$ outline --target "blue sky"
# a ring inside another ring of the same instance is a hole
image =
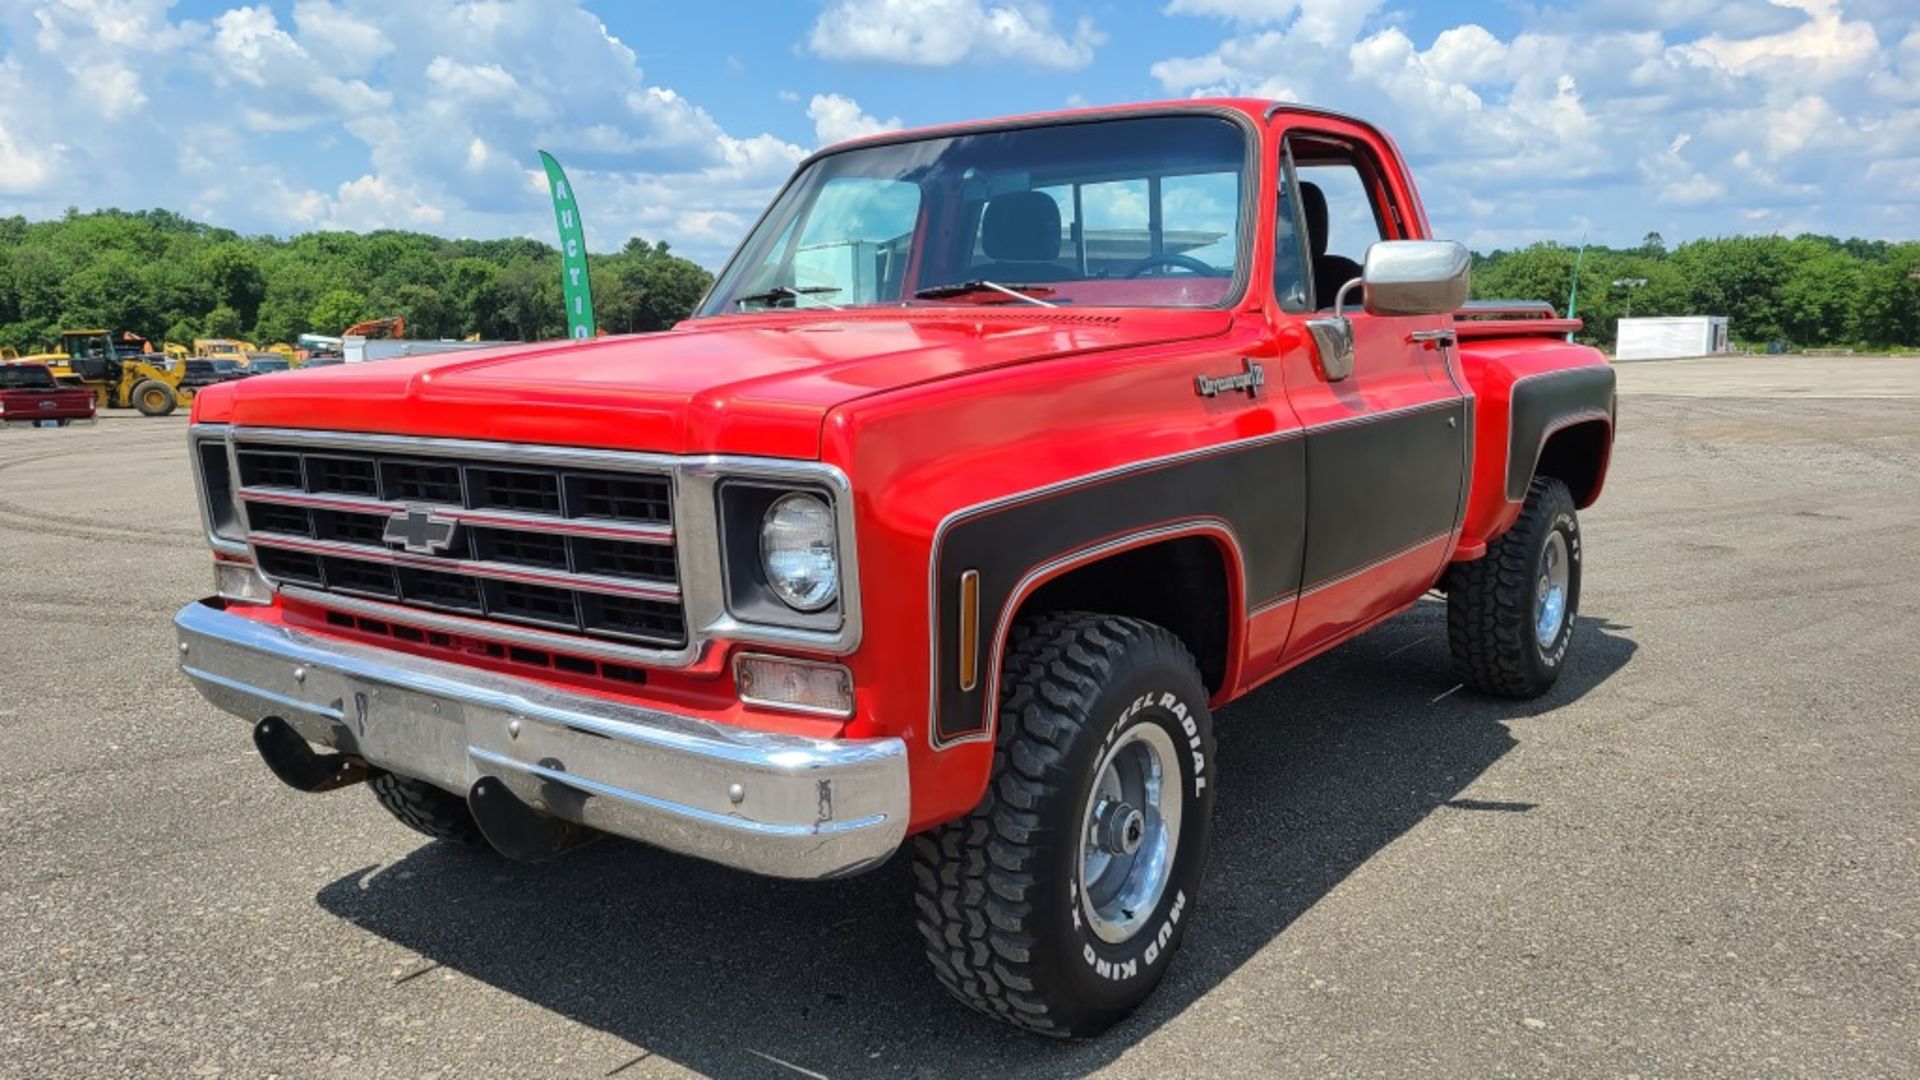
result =
[[[744,0],[728,4],[633,0],[275,0],[0,0],[0,214],[55,215],[67,206],[165,207],[250,233],[393,226],[461,236],[548,235],[533,149],[553,149],[569,166],[598,250],[640,234],[715,266],[802,155],[819,145],[866,131],[1068,106],[1230,93],[1306,101],[1367,115],[1392,131],[1408,153],[1438,231],[1484,249],[1547,239],[1632,243],[1651,230],[1673,239],[1749,232],[1817,232],[1903,239],[1920,235],[1920,5],[1910,0],[1580,0],[1484,3],[1395,0],[1168,0],[1131,4],[1050,0]]]

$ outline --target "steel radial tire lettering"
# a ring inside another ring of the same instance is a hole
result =
[[[1581,541],[1575,505],[1565,484],[1556,478],[1535,478],[1529,487],[1524,508],[1515,525],[1493,543],[1482,558],[1454,566],[1447,577],[1449,639],[1455,674],[1467,687],[1492,696],[1522,699],[1543,695],[1559,677],[1577,620],[1581,580]],[[1564,613],[1553,641],[1543,644],[1536,637],[1538,585],[1550,542],[1558,534],[1566,552]]]
[[[1019,623],[1008,648],[993,774],[983,801],[970,815],[916,839],[913,865],[917,922],[937,977],[956,997],[983,1012],[1036,1032],[1059,1037],[1088,1037],[1112,1025],[1145,1000],[1165,972],[1192,913],[1208,847],[1214,792],[1213,738],[1206,691],[1192,657],[1169,631],[1137,619],[1063,612]],[[1151,912],[1124,942],[1106,941],[1087,924],[1079,894],[1083,828],[1103,760],[1139,725],[1157,725],[1172,748],[1182,802],[1170,870]]]

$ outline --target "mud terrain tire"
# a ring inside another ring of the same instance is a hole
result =
[[[1092,1036],[1124,1017],[1146,998],[1163,975],[1190,919],[1204,869],[1215,789],[1214,747],[1207,692],[1193,658],[1171,632],[1138,619],[1060,612],[1017,624],[1005,657],[994,762],[986,794],[971,814],[914,840],[916,922],[936,976],[956,997],[983,1012],[1035,1032],[1061,1037]],[[1163,871],[1138,855],[1158,852]]]
[[[1581,577],[1581,538],[1575,505],[1564,483],[1551,477],[1533,480],[1519,519],[1476,561],[1458,564],[1449,572],[1447,586],[1449,639],[1455,675],[1468,687],[1488,695],[1517,699],[1534,698],[1551,688],[1561,672],[1577,622]],[[1561,600],[1551,626],[1543,622],[1543,600],[1558,580]],[[1552,631],[1543,642],[1543,628]]]

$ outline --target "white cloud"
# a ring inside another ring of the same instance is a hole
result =
[[[1437,78],[1451,82],[1467,84],[1490,81],[1503,73],[1508,50],[1506,44],[1479,25],[1470,23],[1443,31],[1421,57],[1424,66]]]
[[[1716,33],[1696,41],[1695,46],[1738,75],[1762,71],[1799,80],[1806,78],[1826,79],[1851,74],[1878,54],[1879,44],[1874,28],[1864,21],[1847,21],[1842,17],[1839,0],[1777,0],[1776,6],[1806,11],[1808,20],[1788,31],[1743,38],[1729,37]]]
[[[1435,227],[1479,243],[1576,236],[1596,217],[1623,242],[1654,228],[1676,236],[1727,233],[1737,218],[1791,225],[1826,220],[1823,231],[1910,236],[1920,212],[1919,184],[1884,182],[1865,189],[1861,177],[1898,175],[1883,162],[1912,159],[1920,129],[1920,26],[1883,11],[1881,27],[1854,12],[1873,0],[1676,0],[1652,6],[1636,0],[1592,0],[1521,11],[1519,28],[1504,37],[1468,21],[1416,41],[1404,8],[1381,0],[1304,0],[1263,4],[1249,0],[1172,0],[1166,11],[1229,18],[1237,27],[1208,52],[1162,58],[1148,70],[1169,94],[1240,94],[1312,103],[1375,119],[1391,132],[1409,157]]]
[[[728,131],[695,101],[647,79],[634,53],[576,0],[299,0],[288,10],[253,0],[185,19],[170,0],[0,0],[0,214],[57,215],[66,205],[174,208],[212,223],[251,232],[288,232],[317,228],[412,228],[454,235],[548,235],[552,224],[542,188],[528,184],[535,148],[559,154],[581,195],[591,244],[605,250],[638,233],[712,264],[722,257],[806,151],[772,135]],[[827,126],[878,122],[855,108],[826,119]],[[263,153],[262,139],[286,140]]]
[[[13,138],[4,123],[0,123],[0,194],[24,194],[36,192],[43,186],[50,173],[50,168],[25,146]]]
[[[370,72],[380,60],[393,53],[396,47],[374,23],[357,18],[343,9],[323,0],[302,0],[294,6],[293,17],[300,39],[317,46],[336,71],[357,76]]]
[[[816,135],[822,146],[856,138],[900,129],[903,125],[897,116],[881,120],[863,112],[855,100],[836,94],[816,94],[811,99],[806,113],[814,123]]]
[[[815,20],[806,40],[810,51],[828,60],[877,62],[927,67],[946,67],[968,62],[1023,64],[1041,68],[1080,69],[1091,63],[1096,48],[1107,39],[1087,17],[1079,20],[1070,34],[1055,30],[1050,7],[1038,2],[983,3],[979,0],[834,0]]]
[[[1216,17],[1247,24],[1278,22],[1292,15],[1299,6],[1299,0],[1169,0],[1164,10],[1168,15],[1191,15]]]
[[[330,206],[329,225],[341,228],[363,230],[401,226],[412,227],[430,227],[444,221],[445,211],[431,203],[415,188],[400,185],[385,177],[368,174],[339,186],[337,196]]]
[[[1142,6],[1075,0],[832,0],[786,8],[772,33],[800,39],[801,58],[892,64],[883,92],[795,94],[792,70],[741,97],[775,108],[780,135],[739,126],[642,70],[637,54],[576,0],[245,0],[189,5],[170,0],[0,0],[0,215],[56,216],[66,206],[167,207],[247,233],[386,224],[461,236],[549,235],[533,149],[559,154],[581,193],[592,243],[603,250],[639,233],[711,264],[724,255],[812,143],[983,111],[952,94],[955,67],[999,65],[1034,81],[1034,102],[1135,97],[1140,73],[1103,44],[1102,26],[1151,42],[1161,24],[1211,36],[1150,65],[1151,79],[1171,95],[1240,94],[1322,104],[1379,120],[1409,154],[1435,226],[1478,244],[1573,236],[1589,225],[1630,242],[1652,228],[1674,237],[1810,223],[1824,232],[1910,237],[1920,216],[1920,10],[1902,0],[1540,0],[1494,15],[1442,19],[1406,0],[1157,0]]]

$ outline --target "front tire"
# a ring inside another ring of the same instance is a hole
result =
[[[1108,1028],[1144,1001],[1163,975],[1191,917],[1208,847],[1214,795],[1213,739],[1205,685],[1182,643],[1165,629],[1136,619],[1065,612],[1017,624],[1005,659],[996,754],[987,792],[973,813],[915,840],[916,919],[937,977],[955,997],[984,1012],[1037,1033],[1084,1038]]]
[[[1577,621],[1581,581],[1581,540],[1575,504],[1563,481],[1539,477],[1531,483],[1522,512],[1513,526],[1490,546],[1483,558],[1454,566],[1447,581],[1449,642],[1456,676],[1468,687],[1489,695],[1523,700],[1544,694],[1558,680]]]

